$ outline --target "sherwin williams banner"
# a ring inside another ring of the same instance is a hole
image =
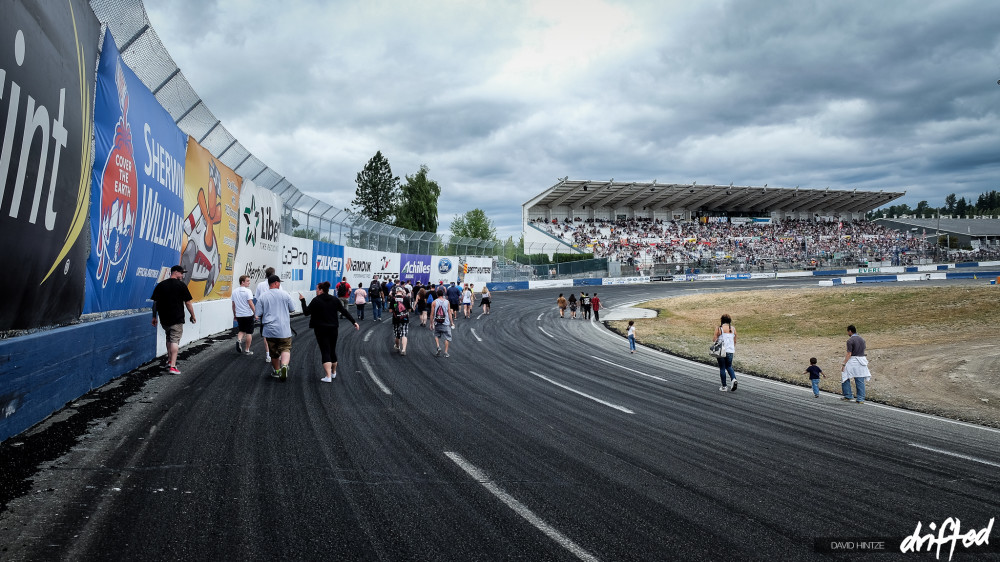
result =
[[[282,279],[282,288],[292,296],[294,301],[298,304],[298,293],[302,294],[308,303],[315,294],[314,288],[317,281],[313,281],[313,248],[314,242],[310,239],[295,237],[284,234],[279,234],[279,256],[280,264],[275,266],[276,274]]]
[[[233,274],[236,279],[245,274],[251,277],[251,288],[264,278],[264,270],[269,266],[279,270],[280,252],[280,219],[282,208],[281,200],[276,193],[258,186],[250,180],[244,180],[241,187],[239,201],[239,227],[235,265]]]
[[[68,322],[78,318],[83,309],[88,237],[86,229],[89,208],[94,77],[100,26],[86,0],[48,2],[5,0],[0,19],[0,203],[0,231],[6,267],[0,281],[3,304],[0,308],[0,330],[29,328]]]
[[[374,277],[378,276],[380,279],[384,277],[396,278],[399,274],[400,254],[391,252],[382,252],[344,247],[344,273],[353,289],[361,285],[368,287]]]
[[[240,224],[239,193],[242,180],[237,174],[217,160],[211,153],[189,137],[186,153],[183,234],[183,249],[180,262],[187,271],[184,278],[195,301],[229,298],[231,294],[236,244]]]
[[[182,229],[184,165],[187,136],[180,131],[169,114],[122,60],[112,35],[109,30],[105,35],[97,77],[94,114],[95,162],[91,177],[90,233],[91,247],[87,265],[85,312],[89,313],[146,307],[155,285],[171,266],[179,263]]]
[[[431,265],[432,261],[431,256],[427,255],[401,254],[400,279],[414,282],[419,281],[424,285],[430,282],[432,267]]]
[[[460,261],[458,257],[452,256],[431,256],[431,262],[432,266],[431,273],[431,280],[436,285],[438,281],[442,281],[446,284],[453,282],[457,282],[459,273]]]
[[[312,246],[313,253],[312,266],[312,282],[314,286],[320,282],[327,281],[331,283],[331,292],[333,291],[332,287],[341,280],[344,275],[345,258],[344,260],[345,249],[343,246],[317,241],[313,241]]]

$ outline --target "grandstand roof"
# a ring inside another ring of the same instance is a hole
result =
[[[906,194],[902,192],[871,191],[855,189],[847,190],[784,188],[743,186],[729,186],[644,182],[631,182],[572,180],[565,178],[526,203],[525,209],[568,207],[573,209],[598,208],[632,208],[637,210],[686,209],[711,211],[744,212],[779,210],[790,212],[821,212],[826,213],[849,212],[863,213],[879,207]]]
[[[875,219],[880,223],[891,223],[892,227],[904,226],[920,229],[929,234],[940,232],[973,236],[1000,236],[1000,220],[989,218],[974,218],[964,219],[948,217],[936,218],[889,217]]]

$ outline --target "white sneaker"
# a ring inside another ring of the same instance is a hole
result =
[[[331,379],[336,378],[337,374],[335,371],[333,373],[332,371]]]
[[[265,352],[264,357],[266,363],[270,365],[271,361],[269,353]]]
[[[728,391],[728,387],[726,386],[721,386],[719,389],[719,391],[724,391],[722,392]]]
[[[330,383],[332,382],[332,378],[329,376],[328,376],[320,379],[321,382],[326,383]]]
[[[738,382],[737,379],[732,379],[731,386],[731,391],[735,392],[737,389]]]

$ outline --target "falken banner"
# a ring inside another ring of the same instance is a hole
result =
[[[221,163],[206,149],[189,136],[186,155],[184,204],[185,214],[182,222],[183,246],[180,263],[187,270],[184,279],[195,301],[229,298],[232,289],[236,244],[240,224],[239,193],[242,180],[236,173]]]
[[[0,309],[0,330],[23,329],[68,322],[78,318],[83,309],[88,243],[87,223],[89,210],[94,77],[100,26],[87,1],[67,0],[58,2],[4,1],[0,21],[0,207],[0,238],[3,242],[6,271],[0,278],[0,291],[4,302]]]
[[[361,285],[368,287],[375,276],[381,279],[385,277],[395,278],[399,275],[400,259],[400,254],[392,252],[383,252],[344,247],[344,274],[353,289]]]
[[[310,239],[295,237],[284,234],[279,234],[279,265],[275,266],[276,273],[282,280],[282,288],[292,296],[298,308],[298,293],[302,294],[309,303],[315,294],[314,289],[316,281],[313,280],[313,250],[314,242]]]
[[[251,279],[251,286],[255,287],[264,277],[264,270],[270,266],[279,272],[280,250],[280,217],[282,210],[281,200],[276,193],[258,186],[250,180],[244,180],[241,187],[238,207],[239,217],[239,237],[233,274],[236,279],[243,275],[248,275]]]
[[[90,313],[146,307],[158,279],[165,277],[171,266],[179,263],[181,247],[185,150],[187,139],[152,94],[122,60],[112,35],[108,30],[105,37],[98,69],[94,113],[94,164],[91,179],[90,231],[91,249],[87,265],[85,312]]]
[[[313,253],[312,266],[312,281],[313,285],[326,281],[330,282],[331,288],[341,281],[345,270],[345,247],[338,245],[313,240],[312,247]]]

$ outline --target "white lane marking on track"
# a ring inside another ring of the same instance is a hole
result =
[[[392,394],[388,387],[380,380],[378,376],[374,374],[373,370],[369,362],[366,357],[361,357],[360,359],[368,374],[384,393],[390,395]]]
[[[477,320],[481,319],[484,315],[484,313],[480,313],[476,318]]]
[[[372,330],[368,330],[365,335],[363,339],[364,342],[368,342],[373,333],[373,331]]]
[[[554,339],[554,336],[548,332],[543,328],[539,326],[538,328],[549,337]]]
[[[1000,464],[971,456],[922,445],[914,443],[909,443],[910,446],[921,449],[946,455],[972,461],[991,466],[1000,468]]]
[[[542,317],[543,317],[545,313],[543,312],[544,313],[540,313],[538,317],[537,316],[536,321],[540,321]]]
[[[484,486],[488,491],[536,528],[558,544],[582,560],[589,562],[597,562],[598,559],[540,518],[526,506],[505,491],[493,481],[488,475],[456,453],[452,452],[443,453],[474,480]]]
[[[637,370],[622,366],[611,361],[606,360],[596,356],[590,356],[595,359],[622,369],[633,372],[640,375],[654,379],[666,382],[666,379],[656,376],[647,374]]]
[[[602,400],[565,385],[564,385],[534,371],[529,371],[529,373],[546,381],[554,385],[584,397],[601,404],[628,414],[634,414],[635,412],[627,408]]]
[[[476,333],[474,329],[470,329],[470,331],[472,334],[477,340],[477,341],[481,342],[483,341]]]

